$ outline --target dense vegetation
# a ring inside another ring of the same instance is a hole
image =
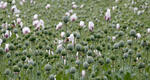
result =
[[[2,0],[0,3],[0,63],[0,80],[150,80],[150,26],[150,0]]]

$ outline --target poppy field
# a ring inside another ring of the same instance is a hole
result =
[[[0,0],[0,66],[0,80],[150,80],[150,14],[150,0]]]

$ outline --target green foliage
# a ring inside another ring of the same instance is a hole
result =
[[[119,0],[116,2],[118,0],[33,0],[33,4],[29,0],[25,0],[25,2],[20,2],[23,0],[17,0],[13,3],[14,0],[2,0],[3,2],[7,2],[7,6],[5,9],[0,8],[0,66],[0,80],[56,80],[76,80],[150,80],[150,61],[149,57],[150,45],[150,21],[149,23],[150,15],[150,0]],[[34,19],[33,18],[35,14],[39,15],[37,20],[44,20],[44,29],[41,25],[37,30],[33,24]],[[109,21],[105,21],[105,15],[108,8],[109,8],[111,13],[111,17]],[[30,27],[30,33],[26,34],[23,34],[23,27]],[[77,20],[71,22],[70,18],[75,12],[77,16]],[[94,27],[92,31],[89,30],[89,23],[91,20],[94,24]],[[56,28],[59,22],[62,22],[62,28],[56,31]],[[20,18],[23,26],[17,23],[17,18]],[[80,21],[84,21],[84,27],[80,27]],[[69,37],[73,33],[74,37],[71,42]],[[12,5],[16,5],[17,9],[12,10]],[[46,9],[46,4],[50,4],[50,8]],[[15,10],[20,10],[20,13],[14,13]],[[62,39],[61,34],[63,31],[65,35]],[[6,38],[5,35],[6,33],[10,36]],[[137,36],[138,32],[141,36],[140,38]],[[117,24],[121,25],[117,28]],[[7,30],[12,33],[7,33]],[[84,70],[85,74],[81,72]],[[6,46],[7,43],[10,46]],[[8,47],[8,51],[6,50]]]

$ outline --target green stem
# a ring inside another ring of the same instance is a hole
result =
[[[147,58],[146,62],[147,60],[146,64],[148,65],[148,60],[149,62],[148,57],[149,57],[148,50],[147,51]]]
[[[130,66],[132,72],[132,58],[130,54]]]

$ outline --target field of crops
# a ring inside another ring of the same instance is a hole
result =
[[[0,80],[150,80],[150,14],[150,0],[0,0],[0,66]]]

